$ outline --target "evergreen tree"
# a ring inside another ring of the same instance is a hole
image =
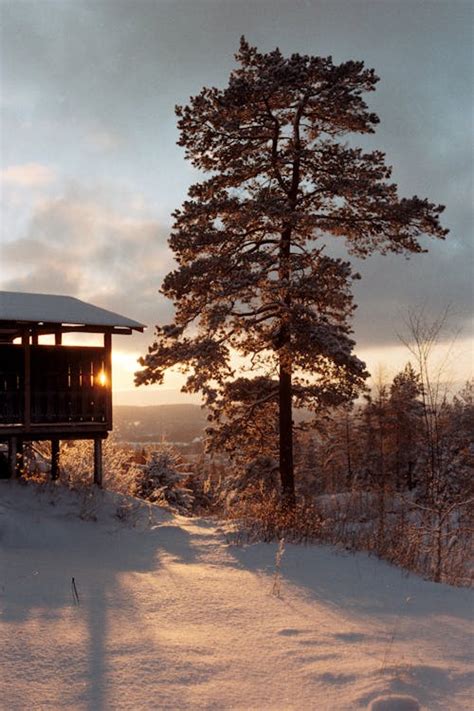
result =
[[[137,384],[162,382],[166,369],[179,363],[190,373],[184,390],[203,393],[216,431],[232,435],[228,424],[237,406],[240,422],[256,422],[263,406],[271,404],[276,418],[282,491],[289,501],[294,497],[292,408],[302,406],[316,411],[323,405],[335,406],[352,399],[363,386],[366,366],[354,356],[349,321],[354,308],[351,291],[352,274],[349,263],[328,257],[323,250],[326,236],[345,237],[350,252],[363,257],[373,252],[422,252],[419,238],[425,234],[443,238],[446,233],[438,221],[443,207],[416,197],[400,200],[381,151],[367,153],[346,143],[345,136],[352,133],[373,133],[379,117],[369,111],[362,94],[374,90],[378,79],[362,62],[349,61],[336,66],[331,59],[294,54],[286,59],[278,49],[265,55],[242,39],[236,58],[239,64],[225,89],[205,88],[184,107],[177,107],[180,142],[193,166],[208,175],[189,189],[189,198],[176,213],[170,242],[178,267],[165,278],[161,292],[174,301],[176,310],[174,323],[156,328],[156,339],[141,362],[143,369],[137,373]],[[234,351],[246,359],[251,372],[236,381],[231,355]]]
[[[364,463],[363,477],[366,483],[377,488],[388,485],[387,477],[389,425],[389,405],[388,386],[381,378],[372,391],[364,396],[365,404],[360,414],[361,421],[360,426],[361,435],[364,439],[365,450],[363,459]]]
[[[152,451],[145,464],[140,466],[140,472],[136,479],[134,490],[136,496],[158,503],[167,505],[181,512],[189,512],[193,504],[193,492],[184,485],[184,481],[189,477],[188,473],[179,472],[180,461],[178,456],[166,445],[157,451]]]
[[[462,499],[471,499],[474,495],[474,379],[470,379],[454,398],[450,408],[447,441],[448,474],[447,476],[449,489]]]
[[[362,465],[359,455],[360,446],[364,446],[365,429],[358,423],[359,415],[358,409],[354,412],[351,404],[341,406],[330,413],[325,430],[322,435],[319,448],[320,482],[318,482],[318,490],[328,493],[333,493],[352,489],[357,483],[361,474],[365,482],[365,450]]]
[[[401,489],[413,489],[416,483],[416,476],[415,472],[420,442],[420,431],[422,427],[423,408],[420,400],[421,390],[420,376],[415,371],[409,362],[403,371],[395,376],[390,387],[389,409],[392,464],[393,473],[396,485]]]

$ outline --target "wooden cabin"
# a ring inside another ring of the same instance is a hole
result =
[[[58,478],[60,440],[89,439],[94,441],[94,481],[100,486],[102,482],[102,442],[112,429],[112,335],[130,335],[134,331],[143,331],[145,327],[136,321],[69,296],[0,291],[0,442],[8,442],[8,462],[11,475],[15,475],[21,468],[24,442],[51,440],[51,478]],[[103,346],[63,345],[65,333],[103,334]]]

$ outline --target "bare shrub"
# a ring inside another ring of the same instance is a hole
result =
[[[321,539],[322,517],[313,505],[305,503],[298,503],[293,507],[282,506],[278,497],[274,496],[263,500],[253,500],[249,498],[236,504],[228,513],[228,518],[235,521],[238,525],[241,536],[248,541],[255,541],[260,540],[266,542],[284,539],[290,543],[304,543]]]
[[[103,485],[105,489],[124,494],[131,494],[139,472],[139,467],[135,459],[133,449],[117,444],[112,437],[104,441],[103,452]],[[93,479],[93,443],[87,439],[64,443],[61,447],[60,465],[60,481],[71,489],[78,490],[88,489],[92,485]]]
[[[318,497],[311,503],[300,503],[291,508],[282,507],[277,496],[265,499],[247,497],[235,504],[226,516],[237,523],[238,533],[233,535],[233,542],[279,541],[283,538],[290,543],[324,542],[352,551],[364,551],[378,556],[408,571],[413,571],[431,580],[462,586],[473,584],[470,567],[472,540],[472,516],[465,511],[470,506],[452,506],[449,514],[441,519],[436,512],[420,506],[412,499],[386,488],[383,513],[379,506],[379,491],[356,490]],[[380,534],[381,527],[380,518],[383,514],[383,538]]]

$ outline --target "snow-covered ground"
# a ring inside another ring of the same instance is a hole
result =
[[[256,711],[383,709],[449,711],[472,709],[472,592],[430,583],[361,554],[355,556],[318,546],[287,546],[281,562],[281,579],[275,578],[276,545],[229,545],[227,532],[206,520],[184,518],[104,492],[96,492],[92,500],[56,487],[41,488],[0,481],[0,649],[0,705],[2,709],[94,710],[189,709]]]

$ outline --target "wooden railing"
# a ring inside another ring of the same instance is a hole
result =
[[[111,408],[111,375],[105,348],[92,347],[57,346],[0,344],[0,425],[28,423],[33,426],[62,423],[94,423],[109,424]]]
[[[22,346],[14,345],[2,345],[0,347],[0,423],[16,424],[23,422],[25,397],[24,396],[24,350]]]

